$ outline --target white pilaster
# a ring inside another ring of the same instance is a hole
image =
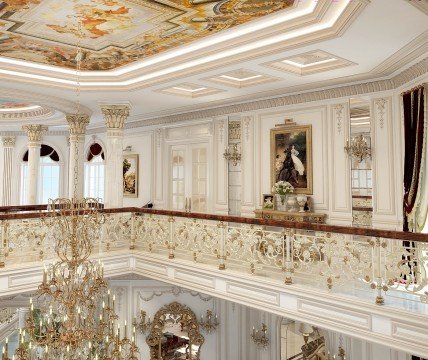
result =
[[[7,206],[11,205],[12,191],[12,179],[13,173],[12,175],[13,163],[13,152],[15,144],[15,136],[7,136],[2,138],[3,148],[3,193],[2,205]]]
[[[215,173],[214,186],[215,202],[214,207],[215,213],[220,214],[227,215],[229,211],[228,210],[228,161],[223,156],[224,153],[228,145],[228,122],[226,117],[214,120],[214,165]]]
[[[123,134],[124,124],[129,114],[130,106],[121,104],[123,105],[106,105],[100,106],[104,117],[107,130],[106,153],[107,153],[106,162],[105,201],[105,207],[111,208],[123,206]]]
[[[40,162],[40,152],[42,136],[45,131],[47,131],[47,127],[42,125],[24,125],[23,130],[27,133],[28,139],[28,163],[27,186],[27,205],[32,205],[37,204],[38,200],[37,197],[39,168]]]
[[[242,152],[241,167],[242,186],[241,193],[241,216],[254,217],[254,212],[256,205],[255,176],[255,155],[254,132],[255,121],[253,115],[246,115],[241,118],[241,154]]]
[[[351,176],[350,160],[344,149],[350,136],[350,127],[349,104],[346,102],[337,104],[331,106],[331,115],[329,127],[331,136],[330,149],[330,179],[332,179],[329,191],[331,198],[331,208],[330,223],[340,225],[352,225]]]
[[[85,114],[66,114],[66,118],[69,125],[70,137],[69,145],[70,143],[69,178],[69,191],[68,193],[70,198],[80,199],[84,197],[84,162],[85,158],[84,149],[84,143],[86,127],[89,123],[89,116]]]
[[[163,209],[166,203],[165,194],[166,183],[164,173],[164,167],[167,155],[165,154],[164,137],[165,130],[162,128],[157,128],[154,133],[154,143],[153,147],[154,151],[154,173],[153,177],[154,195],[154,205],[156,208]]]
[[[395,183],[394,143],[395,145],[392,122],[392,97],[384,98],[373,98],[371,102],[372,124],[372,140],[373,202],[373,219],[372,223],[374,228],[387,228],[395,230],[399,230],[400,224],[399,217],[396,212],[397,207],[395,202],[400,198],[397,194]]]

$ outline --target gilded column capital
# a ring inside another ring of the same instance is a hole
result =
[[[15,146],[16,138],[15,136],[4,136],[2,139],[2,141],[3,147],[12,148]]]
[[[90,121],[90,119],[89,115],[85,114],[66,114],[66,119],[69,125],[70,136],[71,135],[84,135],[86,131],[86,128]]]
[[[125,122],[129,115],[130,106],[125,104],[121,105],[102,105],[101,108],[105,121],[106,126],[108,130],[114,130],[123,129]]]
[[[31,144],[31,142],[36,143],[41,142],[43,133],[48,130],[48,126],[38,125],[24,125],[22,128],[23,131],[25,131],[28,137],[28,140]]]

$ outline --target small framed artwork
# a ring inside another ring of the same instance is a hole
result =
[[[123,156],[123,197],[138,197],[138,185],[139,181],[138,174],[138,165],[139,159],[138,154],[127,154]]]
[[[263,194],[263,203],[262,208],[266,210],[274,210],[274,195],[270,194]]]
[[[302,126],[298,125],[287,125],[271,129],[271,178],[272,186],[279,181],[285,181],[290,183],[294,188],[294,193],[313,194],[312,145],[312,129],[311,125]]]

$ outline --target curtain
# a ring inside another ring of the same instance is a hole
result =
[[[425,176],[421,169],[424,160],[425,162],[427,148],[424,145],[424,139],[426,136],[425,125],[425,91],[424,87],[419,87],[403,94],[404,133],[405,150],[404,159],[404,179],[403,183],[404,189],[403,209],[404,213],[404,218],[403,231],[415,231],[415,208],[416,200],[421,198],[419,192],[420,188],[425,188],[426,184],[420,187],[421,183],[425,180]],[[425,165],[422,169],[426,171]]]

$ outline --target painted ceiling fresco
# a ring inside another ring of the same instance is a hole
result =
[[[0,56],[65,67],[75,68],[76,44],[80,43],[84,53],[83,70],[105,70],[112,69],[190,42],[289,7],[293,4],[294,0],[132,0],[6,0],[0,2]],[[80,21],[80,32],[77,25]]]
[[[0,111],[11,110],[18,110],[24,108],[30,107],[31,105],[32,104],[18,102],[14,102],[9,100],[4,100],[0,99]]]

